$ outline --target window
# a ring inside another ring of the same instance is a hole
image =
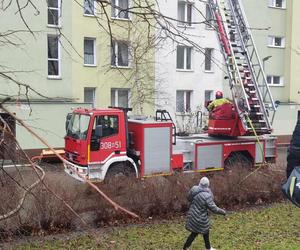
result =
[[[87,65],[91,65],[95,66],[96,65],[95,54],[95,39],[91,38],[84,38],[84,64]]]
[[[123,41],[113,41],[111,52],[111,64],[112,66],[123,67],[129,67],[129,46],[127,42]]]
[[[212,71],[212,59],[213,49],[209,48],[205,48],[205,71]]]
[[[60,6],[61,0],[47,0],[48,10],[48,25],[51,26],[59,26],[60,24]]]
[[[47,39],[48,45],[48,76],[51,77],[59,77],[60,75],[60,53],[59,36],[55,35],[48,35]]]
[[[84,0],[84,15],[95,15],[95,0]]]
[[[277,86],[281,86],[285,85],[283,83],[283,78],[282,76],[268,75],[267,78],[267,83],[270,85]]]
[[[211,90],[205,90],[205,102],[207,102],[213,100],[213,91]]]
[[[185,26],[192,26],[192,14],[193,4],[185,1],[179,1],[178,4],[178,25]]]
[[[84,102],[87,103],[92,103],[92,107],[95,107],[95,93],[96,89],[95,88],[91,88],[85,87],[84,90]]]
[[[129,106],[129,96],[130,92],[129,89],[111,89],[111,106],[116,107],[121,107],[128,108]]]
[[[87,135],[89,123],[90,121],[90,116],[88,115],[73,113],[68,126],[67,131],[67,136],[69,136],[75,139],[78,139],[85,140]]]
[[[285,38],[283,37],[272,36],[268,36],[268,46],[272,47],[276,47],[283,48],[285,47]]]
[[[205,18],[206,26],[204,26],[208,29],[211,28],[209,29],[213,29],[213,18],[211,10],[208,4],[206,4],[206,13]]]
[[[112,17],[115,18],[125,19],[129,19],[129,14],[128,10],[129,6],[129,0],[112,0]]]
[[[190,112],[191,110],[191,101],[192,91],[178,90],[176,93],[176,112],[182,112],[182,113],[186,112]]]
[[[177,46],[177,69],[190,70],[192,69],[192,47],[182,46]]]
[[[286,8],[286,0],[269,0],[269,7],[280,8]]]
[[[97,125],[102,125],[102,137],[106,137],[118,134],[119,133],[119,129],[118,116],[114,115],[104,115],[95,117],[93,127],[92,136],[93,138],[93,134]]]

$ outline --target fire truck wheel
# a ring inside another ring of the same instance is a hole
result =
[[[231,170],[234,168],[243,168],[248,169],[250,170],[253,164],[251,159],[242,153],[233,153],[226,159],[224,164],[225,168],[225,170]]]
[[[129,165],[131,164],[130,163],[124,162],[119,162],[117,163],[116,163],[111,166],[110,167],[107,172],[105,178],[126,177],[135,177],[135,171],[133,167]]]

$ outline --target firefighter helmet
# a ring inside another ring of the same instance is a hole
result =
[[[221,91],[217,91],[215,95],[216,99],[220,99],[223,98],[223,93]]]

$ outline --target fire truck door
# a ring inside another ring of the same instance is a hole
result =
[[[123,151],[125,151],[125,136],[121,136],[122,132],[121,134],[119,123],[119,119],[118,115],[100,115],[94,117],[93,125],[89,147],[88,152],[88,159],[89,163],[98,162],[105,162],[115,154],[119,154]],[[97,125],[102,125],[102,136],[99,138],[95,138],[95,130]]]

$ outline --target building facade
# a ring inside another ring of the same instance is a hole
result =
[[[68,4],[58,0],[50,1],[37,1],[35,6],[29,5],[21,10],[22,17],[16,14],[19,10],[17,5],[14,1],[6,7],[0,17],[1,27],[1,34],[7,34],[1,41],[1,72],[6,73],[0,80],[0,86],[1,100],[10,95],[12,101],[7,103],[10,109],[31,126],[54,147],[62,147],[65,130],[65,116],[72,108],[96,106],[101,107],[113,106],[126,107],[133,107],[135,113],[154,114],[154,53],[153,46],[149,41],[154,33],[149,25],[128,12],[131,0],[115,0],[109,5],[103,6],[95,1],[91,0],[72,1]],[[17,126],[17,137],[23,147],[29,149],[45,147],[27,135],[22,127]]]
[[[300,2],[295,0],[274,0],[262,1],[242,0],[244,8],[262,63],[264,67],[268,83],[275,101],[279,103],[274,122],[274,133],[278,135],[290,135],[294,129],[300,107],[300,78],[298,73],[300,69],[300,59],[299,55],[300,41],[300,30],[299,26],[300,22],[300,18],[297,11],[300,10]]]
[[[168,16],[170,19],[162,21],[162,25],[158,26],[156,33],[161,42],[156,52],[156,89],[163,89],[157,93],[157,108],[165,109],[169,111],[172,117],[176,121],[179,131],[192,130],[198,125],[195,122],[200,111],[206,113],[205,102],[214,99],[215,91],[223,89],[223,70],[224,64],[216,32],[212,27],[210,22],[211,18],[210,12],[208,7],[204,1],[165,0],[167,1],[159,1],[159,11],[164,15]],[[168,27],[171,35],[163,32],[164,26]]]

